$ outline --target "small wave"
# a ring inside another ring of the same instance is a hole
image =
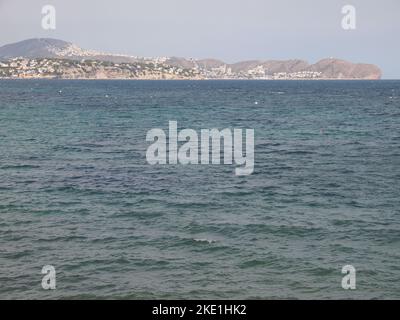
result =
[[[211,239],[201,238],[197,238],[193,239],[194,241],[199,242],[208,242],[210,244],[217,242],[216,241]]]
[[[286,93],[282,91],[272,91],[269,93],[274,94],[276,94],[281,95]]]

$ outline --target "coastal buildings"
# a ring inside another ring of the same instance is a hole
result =
[[[103,60],[83,59],[76,60],[57,58],[37,58],[31,59],[19,57],[8,60],[0,61],[0,78],[48,78],[71,79],[192,79],[196,80],[203,79],[219,79],[274,80],[300,80],[337,79],[362,79],[352,76],[348,77],[343,71],[336,74],[319,71],[313,65],[308,69],[289,72],[285,71],[279,71],[279,69],[290,70],[287,66],[270,68],[264,63],[257,63],[251,62],[248,67],[239,67],[222,63],[211,66],[199,63],[193,59],[184,66],[178,63],[170,64],[170,59],[166,57],[150,58],[142,58],[135,62],[115,62]]]

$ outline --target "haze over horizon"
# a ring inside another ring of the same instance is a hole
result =
[[[83,2],[72,0],[67,3],[60,0],[32,0],[28,2],[21,0],[0,0],[0,29],[4,30],[0,37],[0,46],[31,38],[54,38],[72,42],[84,48],[113,53],[120,53],[141,56],[172,56],[221,59],[229,63],[245,60],[290,59],[302,59],[313,63],[323,58],[334,57],[357,62],[376,64],[382,69],[384,79],[400,79],[400,65],[397,60],[400,53],[400,44],[392,36],[400,31],[400,2],[393,0],[384,0],[379,2],[371,0],[354,0],[350,1],[334,0],[322,3],[316,0],[282,1],[249,0],[245,2],[238,0],[221,0],[216,3],[210,0],[197,1],[191,0],[157,0],[139,1],[115,0],[107,3],[90,0]],[[43,30],[41,26],[41,8],[47,4],[55,5],[57,12],[57,30]],[[355,5],[357,12],[357,30],[343,30],[341,26],[342,15],[341,8],[347,4]]]

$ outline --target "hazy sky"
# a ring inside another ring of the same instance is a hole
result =
[[[375,63],[382,68],[385,78],[400,78],[400,40],[400,0],[207,0],[43,0],[0,0],[0,45],[36,37],[51,37],[73,42],[88,49],[144,56],[180,56],[198,58],[217,58],[230,62],[242,60],[301,58],[313,63],[322,58],[331,57],[343,58],[355,62]],[[54,5],[57,11],[57,30],[46,31],[41,28],[41,9],[44,4]],[[348,3],[357,8],[357,30],[343,30],[341,26],[342,15],[341,8]]]

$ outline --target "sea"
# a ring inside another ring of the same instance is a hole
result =
[[[0,80],[0,299],[400,299],[400,81],[200,81]],[[254,173],[246,176],[235,176],[236,164],[184,165],[180,164],[150,165],[146,159],[146,133],[153,128],[168,130],[169,121],[177,121],[178,129],[254,129]],[[56,283],[55,290],[44,290],[42,267],[54,266]],[[346,276],[353,277],[355,289],[345,287]],[[350,265],[353,269],[350,275],[342,268]]]

